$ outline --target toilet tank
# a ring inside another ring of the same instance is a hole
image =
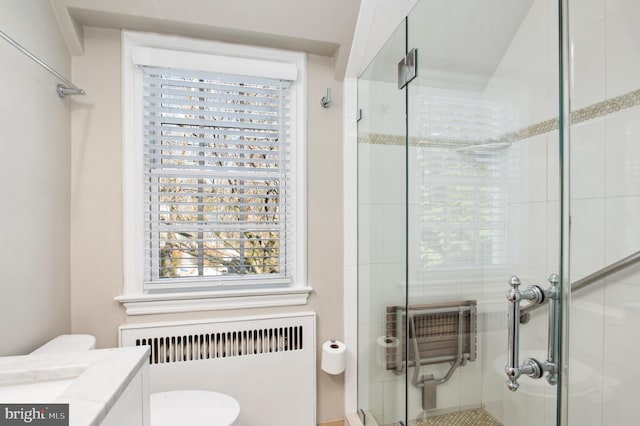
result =
[[[61,335],[55,338],[30,353],[33,354],[58,353],[63,352],[76,352],[95,349],[96,338],[92,335],[82,334],[71,334],[67,335]]]

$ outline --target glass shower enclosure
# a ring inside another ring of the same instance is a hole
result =
[[[548,0],[480,1],[420,1],[358,79],[358,106],[362,113],[358,125],[358,305],[358,405],[365,425],[453,424],[460,425],[556,425],[558,384],[555,366],[560,355],[560,333],[547,326],[548,312],[560,313],[556,303],[548,303],[521,325],[518,310],[528,303],[559,299],[562,270],[562,217],[560,157],[563,136],[559,131],[561,72],[559,61],[558,9]],[[505,366],[512,368],[508,388]],[[509,289],[512,300],[504,298]]]
[[[458,0],[454,1],[420,0],[358,79],[358,408],[362,423],[369,425],[637,425],[640,409],[635,398],[640,372],[636,358],[640,348],[637,325],[640,321],[640,46],[640,2],[633,0]]]

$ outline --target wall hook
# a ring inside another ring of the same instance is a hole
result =
[[[321,101],[321,105],[323,108],[327,108],[330,106],[331,102],[331,89],[329,88],[327,88],[326,96],[322,97]]]

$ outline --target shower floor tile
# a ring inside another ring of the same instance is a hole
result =
[[[435,416],[410,422],[410,426],[501,426],[503,425],[481,407],[476,409],[473,409]]]

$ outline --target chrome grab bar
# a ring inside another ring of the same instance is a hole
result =
[[[544,372],[548,372],[548,382],[554,385],[557,381],[557,355],[557,334],[555,321],[557,317],[556,312],[557,306],[555,302],[558,296],[559,275],[553,274],[548,278],[551,285],[547,290],[535,285],[531,286],[524,290],[519,290],[520,280],[517,276],[512,276],[509,282],[510,288],[506,295],[509,304],[508,311],[508,343],[507,364],[504,369],[508,379],[506,383],[509,390],[516,391],[519,387],[518,379],[523,373],[533,378],[541,378]],[[543,364],[532,358],[525,359],[523,364],[519,364],[519,346],[520,304],[521,300],[527,300],[534,304],[541,304],[548,299],[555,301],[551,306],[552,311],[550,315],[547,359]]]
[[[639,262],[640,262],[640,250],[591,274],[575,282],[571,286],[571,292],[579,290],[603,279],[610,275],[625,269]],[[545,304],[546,300],[541,304],[530,304],[524,307],[520,311],[520,323],[524,324],[530,321],[530,313]]]

